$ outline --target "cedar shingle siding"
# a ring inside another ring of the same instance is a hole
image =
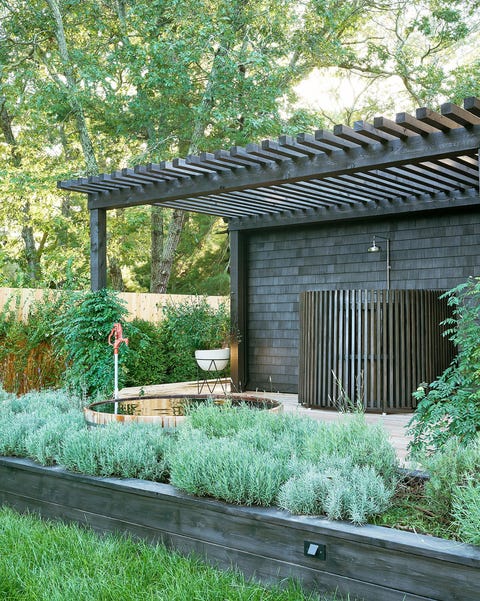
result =
[[[480,275],[480,208],[460,213],[433,214],[396,219],[355,222],[254,232],[248,238],[248,370],[248,389],[297,392],[299,331],[298,306],[300,292],[306,290],[368,288],[385,288],[386,277],[385,242],[377,237],[377,243],[383,250],[378,253],[367,253],[374,234],[389,238],[391,250],[391,289],[450,289],[471,275]]]

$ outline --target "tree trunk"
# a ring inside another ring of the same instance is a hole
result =
[[[89,135],[85,117],[81,103],[78,97],[78,90],[73,73],[72,66],[67,45],[63,22],[63,18],[57,0],[47,0],[55,21],[55,35],[57,40],[59,52],[68,93],[68,100],[75,118],[77,128],[85,160],[87,175],[97,175],[99,171],[92,142]]]
[[[33,286],[39,279],[41,274],[40,263],[40,254],[36,248],[33,229],[31,225],[30,201],[21,198],[22,205],[21,214],[21,236],[24,243],[24,250],[27,269],[28,282]],[[22,161],[18,146],[15,137],[12,125],[12,119],[6,107],[6,98],[0,95],[0,127],[10,151],[11,161],[11,165],[16,169],[20,169]]]
[[[28,282],[33,284],[38,281],[40,274],[40,268],[33,232],[33,228],[29,225],[24,225],[22,228],[21,235],[24,242],[26,263],[27,263],[27,272]],[[30,207],[29,202],[25,202],[23,209],[27,223],[29,219],[29,213]]]
[[[158,292],[164,294],[167,292],[168,285],[176,251],[180,238],[186,218],[186,213],[181,210],[174,210],[169,225],[167,238],[164,245],[161,263],[160,264],[160,271],[158,275],[159,284],[158,285]]]
[[[160,276],[161,272],[161,263],[163,254],[164,234],[163,236],[164,218],[164,211],[161,207],[153,205],[151,208],[151,249],[150,292],[155,293],[160,293],[162,285]]]
[[[121,271],[121,267],[115,255],[110,255],[108,258],[108,265],[109,273],[110,277],[111,287],[115,290],[122,292],[124,288],[123,276]]]

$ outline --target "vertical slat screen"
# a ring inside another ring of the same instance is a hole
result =
[[[347,405],[361,403],[366,410],[392,412],[412,409],[414,405],[412,393],[421,382],[431,383],[449,365],[454,355],[453,345],[442,334],[443,328],[439,325],[450,313],[446,300],[439,298],[441,290],[323,290],[300,293],[299,402],[307,406],[342,409]]]

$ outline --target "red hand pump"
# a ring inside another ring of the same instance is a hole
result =
[[[122,343],[128,344],[128,338],[124,338],[123,335],[122,327],[120,323],[115,323],[108,337],[108,345],[113,346],[114,354],[114,400],[118,399],[118,358],[119,348]],[[117,414],[117,407],[118,403],[115,401],[115,409],[114,413]],[[113,343],[112,340],[113,336],[114,338]]]

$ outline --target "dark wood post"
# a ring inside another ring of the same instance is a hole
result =
[[[106,228],[106,209],[92,209],[90,212],[90,255],[91,289],[94,291],[106,288],[107,284],[106,237],[107,239]]]
[[[241,392],[246,388],[248,371],[247,366],[248,331],[247,326],[247,247],[246,233],[230,229],[229,235],[230,241],[230,266],[231,288],[231,319],[232,327],[239,331],[240,341],[233,341],[231,348],[231,377],[234,390]]]

